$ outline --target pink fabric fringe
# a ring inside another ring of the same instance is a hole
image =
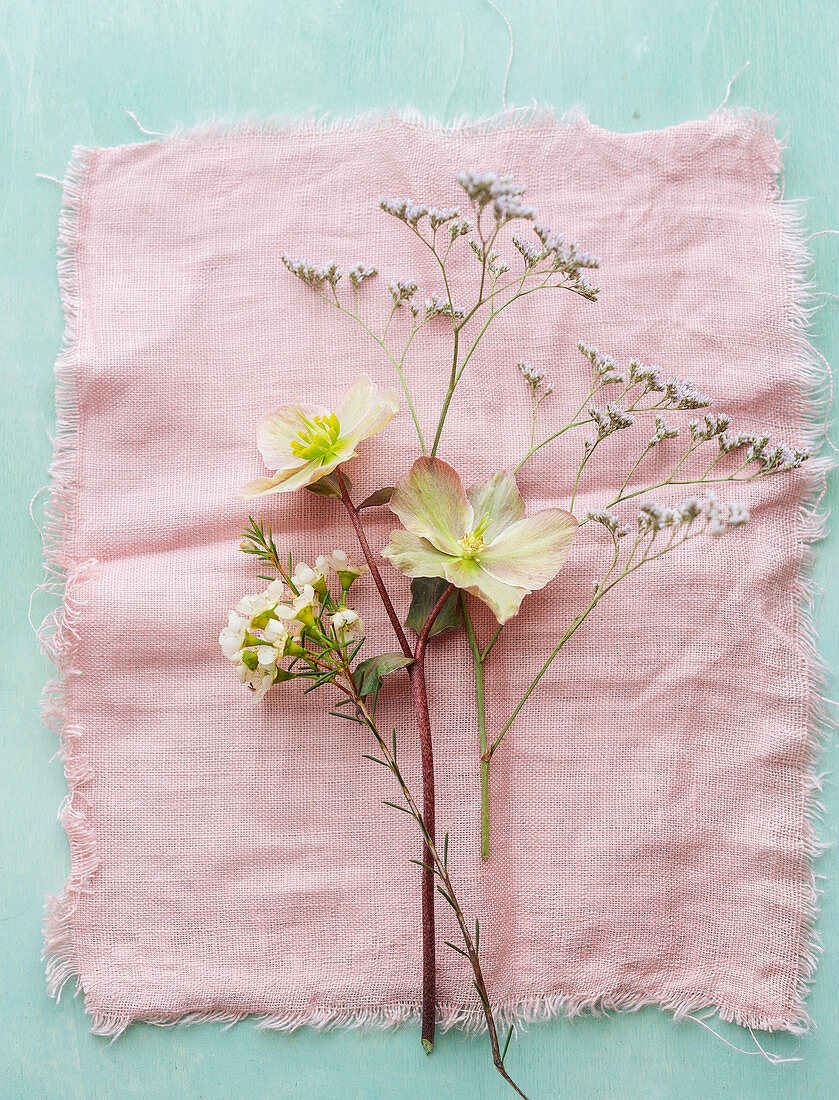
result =
[[[265,409],[292,395],[328,400],[361,368],[390,381],[374,349],[281,270],[279,251],[375,262],[399,278],[387,251],[400,229],[375,210],[378,193],[455,196],[454,171],[471,165],[511,171],[554,224],[603,257],[604,298],[594,307],[544,302],[507,328],[473,370],[489,396],[454,417],[448,456],[473,479],[510,461],[520,441],[513,363],[523,356],[581,385],[572,347],[581,338],[625,359],[633,354],[692,377],[745,427],[764,425],[817,449],[824,429],[815,411],[826,379],[805,334],[811,307],[800,205],[778,196],[781,150],[768,117],[722,111],[711,119],[649,134],[612,135],[575,116],[559,120],[547,115],[443,128],[415,119],[364,119],[345,124],[210,126],[161,141],[109,150],[75,149],[65,180],[58,255],[66,341],[56,364],[58,421],[45,538],[48,584],[63,584],[63,604],[40,630],[59,677],[44,691],[44,722],[59,732],[69,791],[59,814],[70,840],[71,870],[62,895],[47,902],[45,957],[51,994],[75,976],[97,1034],[118,1035],[130,1022],[231,1021],[256,1013],[261,1027],[396,1025],[416,1015],[419,964],[412,832],[377,802],[391,795],[358,757],[364,750],[295,698],[252,708],[214,647],[226,607],[257,585],[234,549],[246,511],[231,496],[257,469],[252,428]],[[468,907],[485,925],[488,979],[506,1021],[657,1005],[681,1017],[706,1007],[750,1028],[802,1030],[817,951],[815,878],[818,737],[826,725],[811,615],[813,594],[800,569],[824,525],[817,507],[827,462],[818,460],[793,488],[766,489],[747,539],[727,550],[714,546],[621,597],[573,648],[495,768],[493,861],[477,859],[475,752],[471,696],[458,643],[446,643],[433,663],[441,809]],[[714,638],[695,643],[674,616],[689,587],[722,605],[746,666],[714,681]],[[260,508],[299,556],[349,544],[349,535],[320,502]],[[543,599],[537,596],[501,660],[514,664],[514,641],[544,649],[557,614],[569,620],[590,576],[594,550]],[[456,958],[442,958],[440,1025],[481,1029],[483,1019]],[[644,714],[645,673],[672,681],[701,716]],[[407,416],[362,468],[372,487],[406,459]],[[537,465],[521,482],[531,507],[565,500]],[[440,374],[432,356],[412,376],[424,408],[439,399]],[[499,672],[489,705],[506,709],[526,671]],[[694,305],[705,297],[724,307],[719,330],[699,329]],[[632,646],[648,637],[631,623],[644,615],[661,642],[631,667]],[[335,371],[309,352],[314,333],[341,356]],[[637,262],[627,261],[627,219],[639,224]],[[657,217],[685,235],[660,243],[653,233]],[[734,235],[725,272],[715,268],[724,232]],[[685,277],[683,307],[659,279]],[[743,818],[738,805],[763,783],[767,792]],[[778,647],[754,641],[755,622],[778,635]],[[714,276],[737,277],[719,298]],[[389,522],[382,516],[374,535],[383,544]]]

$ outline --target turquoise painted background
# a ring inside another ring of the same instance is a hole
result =
[[[65,786],[53,736],[39,725],[38,696],[49,671],[27,623],[28,596],[40,579],[40,542],[29,517],[29,500],[45,479],[53,414],[52,364],[63,334],[54,255],[60,188],[34,173],[62,176],[73,144],[111,145],[142,140],[126,109],[155,131],[221,117],[413,107],[444,120],[497,113],[509,45],[503,20],[484,0],[35,0],[6,0],[0,12],[2,196],[2,478],[2,731],[0,954],[0,1097],[25,1098],[321,1098],[421,1100],[429,1096],[489,1100],[509,1095],[489,1065],[484,1039],[443,1035],[430,1059],[422,1055],[416,1033],[259,1033],[247,1024],[167,1030],[137,1025],[113,1045],[90,1036],[80,1000],[48,1001],[39,957],[42,897],[62,884],[68,864],[67,842],[54,817]],[[728,80],[747,61],[728,101],[778,113],[780,134],[789,129],[785,195],[808,198],[809,231],[839,227],[839,69],[836,0],[500,0],[516,36],[507,102],[582,106],[596,124],[618,130],[657,128],[705,115],[722,101]],[[660,1012],[532,1026],[511,1049],[509,1067],[533,1098],[791,1098],[839,1096],[839,896],[836,853],[828,852],[818,868],[826,878],[820,928],[826,947],[810,1002],[817,1029],[804,1038],[768,1037],[769,1049],[802,1061],[778,1066],[733,1052],[693,1023],[678,1024]],[[839,651],[836,535],[820,546],[814,572],[823,589],[816,608],[822,652],[834,667]],[[812,278],[819,290],[839,294],[839,236],[814,237]],[[823,296],[813,320],[812,339],[820,351],[839,364],[835,298]],[[836,779],[827,778],[825,840],[836,836],[839,811]],[[749,1033],[719,1024],[728,1040],[750,1050]],[[825,769],[836,772],[836,744],[824,753]]]

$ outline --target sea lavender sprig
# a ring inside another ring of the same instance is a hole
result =
[[[545,381],[545,372],[540,368],[535,367],[528,363],[521,360],[517,365],[530,390],[532,403],[530,442],[531,449],[534,445],[536,424],[539,410],[542,404],[554,391],[553,383]]]
[[[474,211],[475,218],[464,217],[460,205],[440,206],[416,199],[381,197],[378,204],[383,211],[404,224],[433,255],[442,275],[444,292],[425,298],[425,310],[418,300],[416,281],[402,278],[388,282],[392,309],[382,333],[360,315],[358,292],[364,282],[377,272],[373,266],[360,264],[350,269],[348,279],[352,292],[352,305],[343,300],[338,290],[343,272],[336,262],[321,264],[283,254],[282,260],[289,271],[323,299],[353,319],[381,346],[398,373],[423,453],[436,454],[452,398],[465,369],[492,321],[512,303],[537,290],[564,289],[595,302],[600,288],[587,283],[582,273],[599,265],[597,258],[539,223],[535,209],[522,201],[524,187],[505,174],[467,169],[456,176]],[[406,356],[416,334],[427,322],[441,316],[452,321],[452,359],[448,385],[441,406],[430,451],[426,447],[424,437],[404,373]],[[469,303],[455,301],[447,263],[452,248],[464,237],[481,265],[480,284],[476,299]],[[524,274],[504,279],[510,271],[510,263],[494,246],[502,230],[515,221],[532,224],[536,240],[531,244],[518,234],[512,243],[526,260]],[[409,313],[412,323],[400,351],[392,350],[387,339],[395,313]],[[489,312],[468,346],[461,341],[461,330],[484,308]]]
[[[720,537],[744,525],[750,518],[748,509],[740,503],[720,504],[711,491],[704,498],[692,497],[675,507],[662,505],[652,501],[643,501],[633,521],[625,522],[609,508],[587,513],[586,520],[598,524],[608,532],[612,543],[612,556],[605,573],[594,585],[593,595],[588,604],[571,622],[544,661],[528,687],[483,755],[483,760],[488,763],[539,683],[565,645],[604,597],[629,576],[645,565],[683,546],[693,539],[704,536]]]

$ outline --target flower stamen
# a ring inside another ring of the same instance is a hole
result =
[[[472,560],[487,549],[487,545],[482,536],[481,527],[462,536],[459,540],[459,545],[463,552],[463,556]]]
[[[340,437],[340,422],[335,412],[324,415],[318,415],[311,419],[301,415],[300,418],[305,426],[301,428],[296,437],[289,442],[289,449],[294,456],[305,460],[326,459],[332,455]]]

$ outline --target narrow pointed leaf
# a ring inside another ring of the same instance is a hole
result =
[[[383,506],[389,503],[392,496],[395,490],[395,486],[388,486],[374,492],[364,499],[360,504],[355,507],[358,512],[364,509]]]
[[[459,954],[468,959],[469,959],[468,953],[448,940],[445,940],[444,943]]]
[[[506,1056],[513,1033],[513,1027],[511,1026],[508,1032],[507,1036],[501,1056],[502,1066]]]
[[[361,754],[363,758],[381,765],[391,771],[391,766],[387,762],[380,759],[371,755],[365,754]]]

